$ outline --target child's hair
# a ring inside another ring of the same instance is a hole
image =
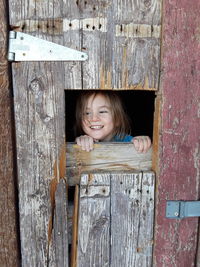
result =
[[[93,96],[93,100],[98,94],[102,94],[106,99],[110,105],[111,107],[111,112],[113,120],[114,125],[114,129],[113,136],[118,136],[119,138],[123,138],[126,134],[130,134],[130,121],[124,109],[120,96],[114,91],[110,91],[106,90],[102,91],[96,90],[91,90],[89,91],[85,91],[80,94],[77,100],[76,107],[76,118],[75,131],[75,135],[78,136],[83,135],[84,133],[82,126],[83,115],[87,105],[88,100],[90,96]]]

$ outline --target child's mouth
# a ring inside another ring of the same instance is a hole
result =
[[[99,125],[95,125],[97,126],[90,126],[90,129],[97,130],[101,129],[105,126]]]

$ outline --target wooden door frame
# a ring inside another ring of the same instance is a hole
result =
[[[19,254],[20,256],[19,247],[18,227],[17,218],[17,208],[16,201],[17,197],[16,186],[17,181],[16,172],[16,162],[14,159],[15,151],[14,132],[13,106],[11,92],[12,94],[12,83],[11,85],[9,66],[7,59],[7,47],[8,23],[7,25],[8,17],[7,18],[8,11],[7,0],[0,0],[0,15],[1,19],[0,24],[0,36],[1,34],[0,42],[1,46],[0,63],[1,61],[0,70],[0,122],[1,120],[0,129],[0,170],[1,168],[0,177],[0,195],[1,199],[0,212],[1,245],[0,256],[0,262],[2,266],[12,266],[14,267],[19,265]]]

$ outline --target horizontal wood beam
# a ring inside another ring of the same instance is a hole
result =
[[[126,170],[132,170],[130,171],[139,170],[151,170],[152,164],[152,152],[151,148],[147,153],[138,153],[134,148],[133,144],[129,143],[99,143],[94,145],[94,150],[88,152],[81,150],[77,144],[73,143],[67,143],[66,160],[66,165],[67,169],[66,173],[68,181],[70,185],[78,184],[80,179],[80,174],[86,172],[100,171]]]

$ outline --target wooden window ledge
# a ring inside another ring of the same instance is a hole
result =
[[[74,185],[79,183],[81,173],[109,171],[134,171],[146,171],[152,169],[152,148],[146,153],[138,153],[134,148],[133,143],[108,143],[103,142],[101,143],[94,144],[94,150],[88,152],[81,150],[77,144],[73,143],[67,143],[66,162],[67,169],[66,174],[69,185]]]

